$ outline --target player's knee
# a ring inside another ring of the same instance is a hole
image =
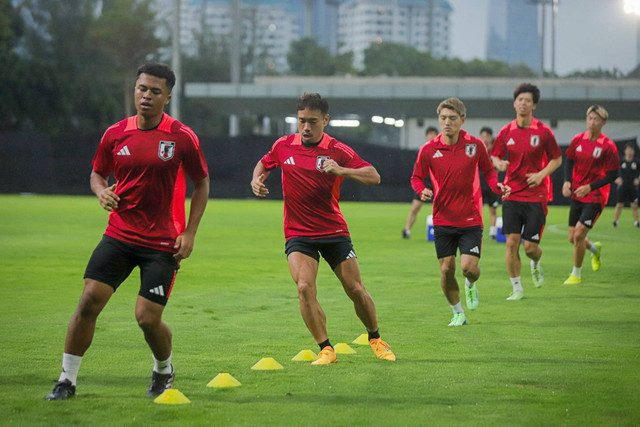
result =
[[[302,280],[297,281],[297,286],[299,297],[302,300],[311,299],[315,298],[316,292],[316,287],[314,283]]]
[[[160,318],[152,314],[148,313],[144,311],[136,312],[136,320],[140,328],[145,331],[151,330],[157,326],[160,322]]]

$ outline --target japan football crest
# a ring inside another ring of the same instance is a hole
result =
[[[330,159],[330,157],[328,156],[317,156],[316,163],[316,169],[321,172],[324,172],[323,169],[322,170],[325,161]]]
[[[172,159],[174,157],[175,147],[175,142],[171,141],[160,141],[158,154],[161,159],[165,161]]]
[[[530,145],[533,147],[537,147],[539,144],[540,140],[540,136],[538,135],[531,135],[530,141]]]
[[[599,158],[602,152],[602,148],[600,147],[595,147],[593,153],[593,157],[595,158]]]
[[[477,146],[474,144],[466,144],[465,148],[465,152],[468,157],[474,157],[476,153]]]

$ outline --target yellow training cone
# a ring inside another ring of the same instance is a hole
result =
[[[154,403],[163,404],[169,404],[173,405],[182,404],[188,404],[192,402],[182,393],[176,389],[169,389],[166,390],[154,400]]]
[[[337,343],[334,347],[336,354],[356,354],[356,351],[347,344],[345,343]]]
[[[354,340],[353,339],[352,344],[361,345],[366,346],[364,345],[369,345],[368,334],[362,333],[364,334],[362,334]]]
[[[307,350],[303,350],[301,351],[295,356],[290,360],[294,361],[314,361],[318,359],[318,356],[312,351],[308,349]]]
[[[207,387],[218,388],[222,388],[237,387],[242,386],[240,382],[228,373],[220,373],[210,381],[207,385]]]
[[[284,369],[282,365],[273,358],[269,357],[265,358],[262,358],[250,369],[255,370],[275,370]]]

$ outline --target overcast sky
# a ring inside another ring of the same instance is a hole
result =
[[[625,14],[623,8],[624,0],[559,0],[556,45],[556,70],[561,76],[577,70],[582,71],[587,69],[601,67],[609,70],[615,67],[627,74],[636,67],[636,29],[638,18]],[[452,56],[467,60],[475,58],[486,59],[486,38],[489,0],[448,0],[454,9],[452,16]],[[550,71],[551,65],[550,56],[545,55],[545,69]],[[547,23],[550,24],[550,8],[548,7]],[[550,29],[546,39],[550,41]]]

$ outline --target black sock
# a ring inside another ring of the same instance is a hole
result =
[[[366,331],[368,332],[368,339],[370,340],[375,339],[379,339],[380,337],[379,331],[377,330],[373,332]]]
[[[330,343],[329,339],[328,339],[323,342],[318,344],[321,350],[325,347],[328,346],[333,347]]]

